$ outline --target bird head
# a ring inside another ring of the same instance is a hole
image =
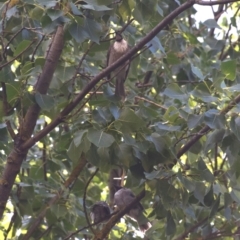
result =
[[[117,42],[121,42],[123,38],[121,34],[122,33],[117,31],[116,34],[115,39]]]

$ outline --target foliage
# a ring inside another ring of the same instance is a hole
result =
[[[146,189],[145,197],[141,201],[153,226],[145,235],[151,239],[230,239],[239,233],[239,211],[240,197],[239,182],[240,152],[239,89],[240,84],[239,43],[239,2],[224,1],[214,9],[215,19],[209,19],[203,22],[195,18],[196,8],[190,7],[166,25],[163,30],[148,42],[147,47],[133,56],[129,74],[126,82],[127,100],[123,103],[114,97],[114,81],[107,83],[106,76],[93,87],[73,110],[64,115],[69,105],[75,101],[83,89],[87,89],[92,79],[105,69],[107,51],[111,43],[109,39],[114,36],[114,31],[126,26],[124,36],[132,47],[177,8],[187,1],[149,0],[123,0],[47,1],[39,0],[15,1],[11,0],[7,2],[0,1],[1,11],[0,32],[1,36],[0,59],[1,104],[0,111],[0,168],[1,172],[0,185],[4,189],[4,178],[11,153],[16,145],[37,139],[37,144],[31,145],[14,182],[0,225],[0,239],[63,239],[73,232],[82,229],[74,235],[77,239],[91,239],[93,236],[86,219],[92,205],[98,200],[108,200],[108,176],[113,167],[122,166],[127,174],[125,186],[132,189],[136,194]],[[46,94],[36,90],[39,78],[48,63],[48,52],[57,28],[61,23],[64,27],[64,46],[50,85]],[[109,239],[140,239],[141,235],[135,222],[125,218],[111,230]],[[40,109],[33,133],[21,143],[17,142],[29,109],[37,105]],[[48,126],[56,120],[56,126],[48,132]],[[228,10],[232,16],[223,15]],[[98,172],[93,176],[96,167]]]

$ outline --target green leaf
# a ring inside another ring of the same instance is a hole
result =
[[[24,40],[18,44],[16,50],[14,52],[14,56],[16,56],[23,52],[31,43],[31,41],[25,40]]]
[[[196,187],[194,191],[194,195],[200,202],[204,204],[204,199],[206,188],[204,184],[205,183],[200,182],[196,182]]]
[[[47,110],[48,111],[52,109],[55,105],[55,103],[54,98],[48,95],[41,94],[37,92],[35,95],[35,99],[37,103],[43,110]]]
[[[81,6],[86,9],[88,9],[96,11],[104,11],[111,10],[111,8],[108,8],[108,7],[104,5],[98,4],[98,1],[94,0],[85,0],[85,2],[89,4]]]
[[[169,211],[168,210],[167,216],[166,231],[166,235],[174,235],[176,231],[176,225],[172,216],[171,212]]]
[[[230,126],[232,131],[238,139],[240,142],[240,117],[235,117],[237,118],[232,118],[230,122]]]
[[[191,114],[188,116],[188,120],[187,123],[189,128],[192,129],[201,124],[202,124],[202,123],[204,119],[204,115],[199,115]]]
[[[131,166],[133,162],[132,147],[125,143],[121,143],[119,146],[119,152],[117,153],[118,157],[123,164],[128,167],[130,167]],[[134,162],[135,164],[135,161]]]
[[[236,77],[236,69],[237,65],[236,60],[226,60],[228,61],[221,62],[221,69],[222,71],[228,79],[234,81]]]
[[[98,148],[97,152],[100,158],[100,163],[99,168],[101,171],[109,173],[111,169],[111,160],[110,155],[109,148],[101,147],[99,148]]]
[[[70,1],[69,5],[73,14],[79,16],[83,15],[81,11],[76,7],[76,5],[71,2]]]
[[[96,130],[92,128],[88,130],[88,137],[89,141],[93,143],[95,146],[100,147],[110,147],[115,140],[113,136],[104,132],[105,131],[100,130]]]
[[[207,167],[205,163],[202,159],[201,157],[198,161],[198,169],[199,169],[201,173],[201,177],[207,181],[212,183],[214,181],[214,177],[213,175]]]
[[[53,21],[57,19],[61,16],[63,16],[63,12],[59,10],[52,9],[48,9],[47,12],[48,15],[51,19]]]
[[[205,144],[204,152],[207,153],[209,149],[212,149],[215,145],[217,143],[221,142],[223,138],[225,133],[225,129],[217,129],[215,130],[211,133],[209,135]]]
[[[159,201],[156,203],[156,209],[155,207],[156,214],[158,219],[162,219],[166,217],[168,213],[168,212],[165,208],[163,204]]]
[[[210,128],[215,129],[220,129],[225,127],[225,121],[226,123],[225,116],[226,115],[220,114],[218,113],[220,112],[214,109],[212,109],[210,110],[206,112],[205,112],[204,116],[204,120],[205,122]]]
[[[54,1],[46,0],[37,0],[37,3],[43,7],[46,8],[51,8],[56,7],[57,2],[53,0]]]
[[[201,71],[198,67],[196,67],[191,64],[191,69],[194,74],[201,80],[204,80],[204,77]]]
[[[153,142],[157,151],[160,153],[164,150],[167,145],[166,139],[161,136],[160,135],[156,133],[152,133],[150,137],[149,136],[149,140]]]
[[[12,71],[10,66],[5,66],[5,67],[1,69],[0,74],[0,79],[1,83],[2,81],[6,82],[10,82],[14,81],[14,75]]]
[[[121,124],[120,129],[124,132],[130,132],[141,129],[145,128],[145,122],[135,114],[132,110],[128,108],[125,108],[121,111],[119,119],[115,122],[120,122]]]
[[[230,193],[232,199],[239,204],[240,204],[240,194],[239,190],[237,190],[233,189]]]
[[[69,28],[69,32],[76,41],[78,43],[82,43],[84,41],[89,38],[89,36],[85,29],[81,26],[75,23],[73,23]]]
[[[78,147],[82,141],[83,137],[87,132],[87,130],[81,130],[77,131],[74,135],[74,139],[73,140],[76,147]]]
[[[174,84],[169,85],[169,87],[168,87],[164,90],[163,94],[171,98],[180,100],[185,101],[189,98],[188,97],[187,93],[184,92],[178,85],[174,83]]]
[[[88,34],[90,38],[93,42],[95,42],[99,44],[99,39],[102,33],[102,28],[100,24],[95,21],[92,20],[88,18],[86,20],[85,18],[84,24],[84,28]]]
[[[58,219],[65,216],[66,215],[68,211],[66,207],[66,206],[58,204],[53,204],[55,205],[51,205],[51,207],[50,207],[52,212],[55,214]]]
[[[197,97],[201,99],[205,102],[209,103],[210,102],[217,102],[218,98],[212,96],[212,94],[209,89],[206,85],[205,83],[201,83],[196,86],[196,87],[192,92],[193,96],[196,97]]]
[[[226,87],[225,89],[231,92],[239,92],[240,90],[240,84],[236,84],[229,87]]]
[[[214,201],[214,198],[213,187],[212,184],[208,192],[204,197],[204,204],[209,207],[212,206],[212,205]]]
[[[209,28],[216,28],[221,29],[221,27],[220,27],[215,19],[209,19],[205,21],[204,20],[203,25],[204,25]]]
[[[151,180],[152,180],[159,177],[160,173],[160,171],[153,171],[150,173],[145,173],[147,172],[144,173],[146,178],[146,179]]]
[[[172,52],[169,52],[167,55],[167,62],[170,64],[179,64],[181,62],[176,54],[177,53]]]
[[[187,178],[183,177],[181,179],[182,184],[186,187],[185,188],[191,192],[195,190],[196,186],[196,184],[192,179],[192,181]]]
[[[21,82],[12,82],[10,83],[6,83],[6,87],[7,99],[10,104],[14,101],[16,101],[18,98],[20,94],[20,90]]]
[[[154,37],[152,40],[147,43],[147,47],[148,46],[150,51],[154,54],[159,50],[161,50],[161,52],[165,54],[165,51],[158,37]]]
[[[159,113],[153,109],[149,107],[147,107],[143,104],[139,103],[140,108],[139,110],[139,114],[140,114],[144,117],[149,119],[153,119],[159,116]]]
[[[211,210],[209,217],[211,218],[217,213],[219,206],[220,202],[220,198],[221,194],[219,194],[212,207]]]
[[[67,151],[67,153],[69,157],[72,161],[76,163],[79,159],[80,155],[81,157],[81,152],[78,146],[77,148],[76,145],[75,146],[74,141],[72,141]]]
[[[180,131],[180,126],[170,126],[166,124],[159,122],[154,125],[156,125],[158,129],[167,131],[168,132],[173,132]]]
[[[123,1],[118,10],[120,14],[120,15],[125,21],[131,14],[131,9],[129,5],[129,2],[127,1]]]
[[[44,13],[44,10],[42,8],[37,7],[33,8],[30,12],[30,17],[33,19],[40,21]]]

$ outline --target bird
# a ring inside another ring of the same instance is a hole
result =
[[[127,41],[123,38],[121,32],[116,32],[115,41],[110,47],[108,51],[107,58],[107,66],[111,65],[124,55],[124,54],[130,50],[130,46],[129,46]],[[125,92],[124,83],[127,77],[129,70],[130,65],[130,61],[128,60],[122,64],[116,69],[112,72],[112,74],[116,79],[115,95],[116,97],[122,99],[120,100],[125,100],[126,95]],[[111,78],[111,74],[110,73],[107,77],[109,81]]]
[[[99,223],[103,223],[109,220],[110,216],[111,216],[111,212],[110,208],[106,202],[102,201],[98,201],[91,207],[91,211],[90,216],[92,220],[95,224]]]
[[[140,202],[139,202],[133,206],[126,215],[137,222],[141,231],[145,233],[148,229],[152,226],[148,219],[147,219],[143,213],[144,211],[144,209]],[[118,189],[120,190],[116,191],[116,192],[114,196],[114,202],[118,209],[120,210],[122,209],[129,204],[135,199],[135,195],[134,194],[130,189],[126,188],[120,188],[118,185]]]
[[[108,183],[109,191],[109,206],[112,208],[114,205],[114,194],[120,189],[123,184],[124,180],[124,177],[125,173],[123,168],[119,166],[116,167],[111,169],[109,175]]]

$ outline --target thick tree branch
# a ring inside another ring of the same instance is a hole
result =
[[[212,1],[196,0],[195,0],[195,4],[206,6],[210,6],[224,4],[237,2],[240,0],[226,0]]]
[[[0,181],[0,219],[3,215],[3,213],[13,185],[16,177],[20,170],[21,165],[23,161],[26,156],[28,150],[26,147],[23,152],[18,148],[22,143],[30,138],[32,134],[38,118],[40,111],[40,107],[36,104],[31,105],[26,114],[23,122],[20,126],[19,133],[14,140],[14,147],[7,159],[6,165],[3,171]],[[63,47],[63,26],[59,26],[53,39],[50,51],[43,69],[43,71],[38,80],[35,90],[42,94],[46,94],[47,90],[49,86],[54,72],[61,54]]]
[[[150,41],[174,19],[180,14],[186,10],[194,5],[195,1],[191,0],[183,4],[173,11],[166,17],[151,31],[138,43],[129,51],[117,61],[113,64],[109,66],[92,79],[90,83],[84,87],[82,91],[77,95],[75,99],[70,102],[62,111],[56,119],[52,121],[49,125],[39,132],[32,138],[27,141],[21,145],[21,150],[28,149],[34,145],[34,144],[51,131],[59,124],[63,121],[66,116],[78,105],[91,90],[100,80],[108,75],[127,60],[129,60],[135,54],[140,50]]]

